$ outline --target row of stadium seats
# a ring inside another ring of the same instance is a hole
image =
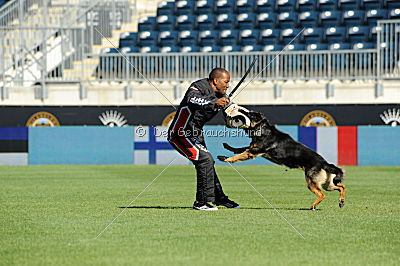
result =
[[[256,12],[254,13],[273,12],[312,11],[325,11],[357,9],[394,8],[398,7],[399,1],[397,0],[256,0],[258,1],[250,0],[180,0],[175,2],[163,1],[158,5],[157,15],[173,15],[177,16],[185,14],[214,14]]]
[[[400,9],[372,9],[367,11],[360,10],[334,11],[325,11],[321,13],[314,11],[307,11],[299,13],[295,12],[285,12],[277,14],[271,13],[254,14],[254,13],[228,14],[212,15],[214,14],[191,15],[181,15],[177,17],[173,15],[161,15],[157,17],[145,17],[140,19],[138,27],[139,32],[147,31],[198,30],[229,29],[251,29],[255,28],[260,29],[271,28],[290,28],[310,26],[315,27],[324,26],[351,26],[368,25],[375,26],[378,20],[389,19],[400,19]]]

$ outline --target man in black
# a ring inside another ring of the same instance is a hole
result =
[[[221,68],[216,68],[211,71],[208,79],[201,79],[191,84],[184,97],[170,126],[168,140],[176,150],[189,159],[195,166],[197,174],[197,187],[196,200],[194,203],[193,208],[197,210],[217,210],[219,209],[209,204],[209,202],[229,208],[240,208],[238,204],[230,200],[224,193],[214,167],[215,162],[210,152],[207,150],[202,132],[204,124],[210,120],[224,107],[230,102],[226,96],[226,92],[229,86],[230,78],[229,72]]]

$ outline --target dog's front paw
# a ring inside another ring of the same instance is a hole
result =
[[[217,158],[221,161],[225,162],[226,158],[227,159],[229,158],[225,156],[217,156]]]
[[[344,200],[340,200],[339,205],[340,208],[343,208],[345,203]]]

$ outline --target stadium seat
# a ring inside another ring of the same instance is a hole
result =
[[[200,52],[200,47],[198,46],[184,46],[180,48],[180,52],[182,53],[195,52]]]
[[[176,0],[175,3],[175,15],[177,15],[192,14],[194,10],[195,4],[195,0]]]
[[[181,15],[176,18],[176,28],[178,31],[189,30],[193,30],[195,27],[196,19],[197,17],[192,14],[184,14],[186,15]]]
[[[384,5],[383,0],[360,0],[360,4],[362,8],[366,10],[375,9],[379,9],[383,7]]]
[[[139,53],[155,53],[159,52],[160,48],[157,46],[142,46],[139,51],[141,52]]]
[[[119,45],[120,48],[124,47],[135,46],[137,45],[138,39],[138,33],[136,32],[124,32],[120,34]]]
[[[311,28],[306,28],[302,33],[302,38],[305,42],[306,43],[315,43],[323,41],[323,32],[324,32],[322,28],[318,28],[310,27]]]
[[[191,30],[193,31],[185,30],[187,31],[182,31],[179,33],[179,37],[178,41],[179,45],[183,47],[186,46],[197,46],[198,43],[199,33],[200,32]]]
[[[264,45],[273,44],[277,44],[280,40],[280,30],[278,29],[271,28],[269,29],[261,30],[259,34],[259,40],[260,44]]]
[[[294,28],[297,26],[298,14],[294,12],[283,12],[278,15],[278,24],[280,28]]]
[[[344,42],[346,39],[346,31],[345,27],[340,27],[331,27],[325,30],[325,36],[324,34],[325,41],[329,43],[329,44],[339,42]]]
[[[125,47],[120,50],[121,52],[121,53],[125,54],[134,53],[138,53],[139,51],[139,47],[135,46],[128,46],[130,47]]]
[[[383,0],[385,1],[384,6],[389,9],[393,9],[400,8],[400,2],[397,0]]]
[[[156,18],[154,17],[143,17],[139,19],[138,27],[138,31],[140,32],[147,31],[151,31],[155,30],[156,26]]]
[[[236,24],[239,29],[251,29],[255,27],[256,19],[254,13],[242,13],[236,16]]]
[[[211,52],[218,52],[220,51],[220,47],[216,45],[208,45],[210,46],[205,46],[200,48],[200,52],[206,53]]]
[[[219,38],[220,42],[222,46],[234,45],[238,45],[239,43],[239,31],[234,29],[228,29],[220,31]]]
[[[163,1],[159,3],[157,7],[157,16],[166,15],[173,15],[174,13],[174,2],[168,1]]]
[[[333,43],[329,45],[329,50],[346,50],[351,49],[351,45],[348,43],[338,42],[340,43]]]
[[[196,27],[200,30],[214,29],[216,24],[216,19],[214,14],[200,14],[197,18],[197,25]]]
[[[378,30],[382,27],[379,26],[373,26],[375,27],[371,27],[370,30],[369,34],[369,38],[371,41],[372,42],[376,43],[377,39]]]
[[[247,46],[242,46],[241,51],[244,52],[254,52],[259,51],[263,48],[261,46],[257,45],[245,45]]]
[[[298,23],[303,27],[317,27],[319,24],[319,12],[313,11],[304,11],[298,15]]]
[[[221,30],[226,29],[231,29],[235,28],[236,21],[236,17],[235,14],[219,14],[217,17],[217,28]]]
[[[348,28],[347,34],[348,40],[351,43],[361,42],[368,41],[370,33],[370,27],[366,26],[356,26]]]
[[[270,44],[268,45],[262,46],[261,50],[265,52],[276,51],[281,51],[284,47],[282,45],[276,44]]]
[[[257,13],[261,14],[262,13],[273,13],[276,9],[276,0],[257,0],[255,3],[254,8],[254,12]]]
[[[337,0],[318,0],[317,5],[317,9],[321,11],[332,11],[337,9]]]
[[[240,47],[237,45],[230,45],[226,46],[222,46],[220,49],[221,52],[238,52],[240,51]]]
[[[349,10],[353,10],[360,9],[361,5],[360,4],[360,0],[338,0],[338,8],[339,8],[344,11]]]
[[[178,40],[178,32],[174,31],[162,31],[164,32],[159,32],[159,46],[163,47],[164,46],[174,46],[177,44]]]
[[[255,5],[255,1],[253,0],[237,0],[236,3],[235,7],[236,13],[240,14],[245,13],[249,13],[253,12]]]
[[[287,12],[292,12],[296,10],[296,0],[277,0],[276,3],[277,11],[278,13]]]
[[[233,0],[217,0],[216,3],[216,7],[215,12],[218,14],[232,14],[234,11],[235,1]]]
[[[206,14],[210,15],[215,12],[215,4],[216,0],[200,0],[196,2],[195,13],[199,15]]]
[[[206,31],[201,31],[199,34],[199,40],[200,46],[209,46],[216,45],[219,37],[219,32],[215,30],[204,30]]]
[[[360,10],[350,10],[343,12],[342,21],[346,26],[359,26],[363,24],[364,24],[365,18],[365,12]]]
[[[328,49],[328,45],[323,43],[311,43],[306,46],[306,50],[309,51],[326,50]]]
[[[158,31],[170,31],[174,29],[175,25],[175,16],[173,15],[162,15],[158,17],[157,18],[157,27]],[[139,30],[140,32],[142,31],[140,30]]]
[[[396,8],[396,9],[389,10],[389,19],[400,19],[400,8]]]
[[[101,54],[118,54],[120,49],[116,48],[104,48],[101,50]]]
[[[178,52],[180,51],[179,47],[175,46],[162,46],[159,51],[161,53],[169,53]]]
[[[262,13],[257,16],[257,24],[256,26],[261,29],[261,30],[266,29],[273,27],[275,27],[276,15],[273,13]]]
[[[247,30],[242,30],[240,33],[240,43],[243,45],[254,45],[258,44],[260,34],[260,30],[256,29],[245,29]]]
[[[317,6],[317,0],[298,0],[297,4],[297,8],[299,12],[312,11],[316,10]]]
[[[158,41],[158,32],[152,31],[144,31],[139,33],[139,46],[143,47],[146,46],[156,46]]]
[[[285,29],[281,31],[281,40],[283,43],[285,45],[289,43],[291,41],[300,33],[300,29],[296,29],[288,28],[290,29]]]
[[[294,43],[294,44],[287,45],[286,50],[287,51],[301,51],[305,50],[306,46],[303,44],[298,43]]]
[[[340,25],[342,20],[342,18],[341,20],[342,15],[340,11],[325,11],[321,13],[320,14],[320,24],[325,27],[334,26]]]
[[[366,12],[366,21],[368,25],[373,26],[377,25],[377,21],[380,20],[387,19],[388,17],[388,13],[386,9],[371,9]]]
[[[352,48],[356,50],[365,49],[373,49],[375,48],[375,44],[374,43],[366,42],[359,42],[361,43],[357,43],[353,44]]]

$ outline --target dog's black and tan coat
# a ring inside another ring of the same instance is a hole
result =
[[[250,128],[244,129],[252,139],[250,146],[241,148],[233,148],[224,142],[224,147],[228,150],[238,155],[230,157],[222,156],[218,156],[218,159],[225,162],[234,163],[251,159],[261,156],[277,164],[286,166],[290,168],[298,168],[304,170],[306,180],[308,187],[318,198],[311,206],[311,210],[315,210],[317,205],[326,197],[322,190],[322,188],[328,191],[338,190],[340,193],[340,198],[339,207],[343,207],[345,198],[345,185],[341,184],[344,174],[341,168],[327,162],[324,158],[314,151],[302,144],[296,141],[287,134],[280,131],[274,126],[270,124],[264,115],[258,112],[250,111],[245,114],[250,119],[251,123]]]

